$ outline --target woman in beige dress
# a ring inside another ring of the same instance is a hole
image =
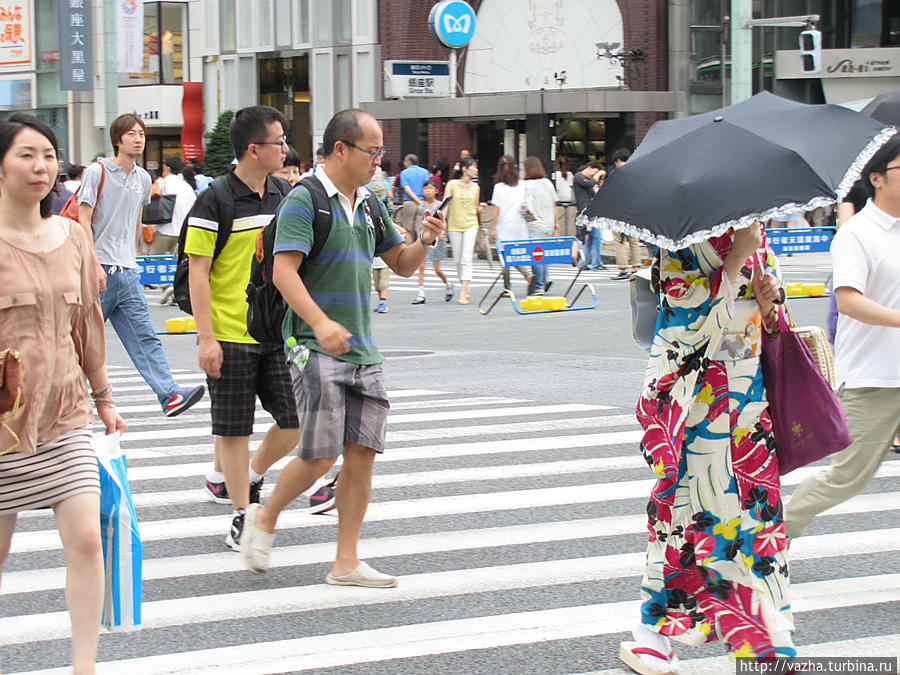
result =
[[[72,671],[78,675],[93,673],[103,598],[104,573],[99,526],[100,493],[97,463],[91,440],[92,409],[84,377],[89,381],[97,411],[109,434],[126,427],[114,408],[105,365],[105,337],[95,275],[95,253],[84,231],[77,223],[50,213],[58,169],[57,143],[53,130],[33,116],[18,113],[0,122],[0,349],[13,348],[20,352],[22,368],[21,405],[0,429],[0,571],[8,555],[18,512],[52,506],[66,557],[67,573],[65,595],[72,623]]]

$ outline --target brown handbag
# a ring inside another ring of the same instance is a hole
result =
[[[20,445],[20,439],[13,429],[7,424],[7,420],[14,419],[20,409],[21,397],[22,368],[20,354],[14,349],[8,348],[0,351],[0,423],[14,439],[15,443],[11,448],[0,450],[0,456],[15,449]]]

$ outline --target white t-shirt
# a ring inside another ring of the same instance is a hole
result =
[[[884,212],[870,200],[860,212],[852,217],[840,228],[831,245],[834,288],[849,287],[857,290],[870,299],[886,307],[900,310],[900,220]],[[882,388],[900,387],[900,328],[870,325],[841,314],[837,326],[835,352],[836,382],[850,388],[877,387]]]
[[[521,212],[521,207],[526,198],[524,181],[520,180],[514,187],[502,182],[495,184],[492,196],[492,202],[498,207],[498,218],[496,228],[496,240],[500,241],[529,239],[529,234],[527,224]]]
[[[156,226],[156,232],[174,237],[180,234],[184,220],[197,198],[195,191],[191,188],[180,174],[170,174],[161,181],[161,195],[175,195],[176,199],[173,210],[173,218],[171,222]]]
[[[574,180],[574,173],[568,172],[564,175],[558,170],[554,172],[554,181],[556,192],[556,201],[563,202],[574,202],[573,184]]]

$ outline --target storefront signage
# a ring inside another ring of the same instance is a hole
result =
[[[0,0],[0,69],[11,69],[20,70],[33,68],[33,47],[32,0]]]
[[[61,90],[68,91],[93,91],[93,46],[92,13],[90,0],[61,0],[59,4],[59,54]]]
[[[822,71],[814,76],[821,79],[843,78],[900,77],[900,48],[875,48],[871,49],[838,49],[822,50]],[[776,51],[776,79],[798,79],[812,77],[802,71],[800,51]]]
[[[432,7],[428,22],[431,33],[440,43],[449,48],[460,48],[468,44],[474,35],[476,24],[476,15],[470,5],[462,0],[443,0]]]
[[[436,62],[402,61],[385,61],[385,94],[387,98],[440,97],[448,97],[450,93],[450,78],[449,63],[445,61]]]

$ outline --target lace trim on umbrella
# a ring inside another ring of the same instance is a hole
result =
[[[791,203],[756,213],[752,213],[735,220],[727,221],[708,229],[695,232],[675,241],[626,222],[603,217],[595,218],[588,218],[581,214],[576,217],[576,226],[600,227],[631,236],[635,236],[642,241],[670,251],[676,251],[724,234],[731,229],[741,229],[749,226],[755,222],[776,219],[786,220],[796,213],[810,211],[820,207],[830,206],[843,200],[867,163],[884,144],[899,131],[894,127],[886,127],[858,154],[836,190],[836,198],[817,196],[804,204]]]
[[[871,141],[867,145],[859,154],[847,171],[836,191],[838,201],[842,201],[854,184],[860,177],[863,169],[880,148],[893,136],[899,131],[894,127],[886,127]]]

